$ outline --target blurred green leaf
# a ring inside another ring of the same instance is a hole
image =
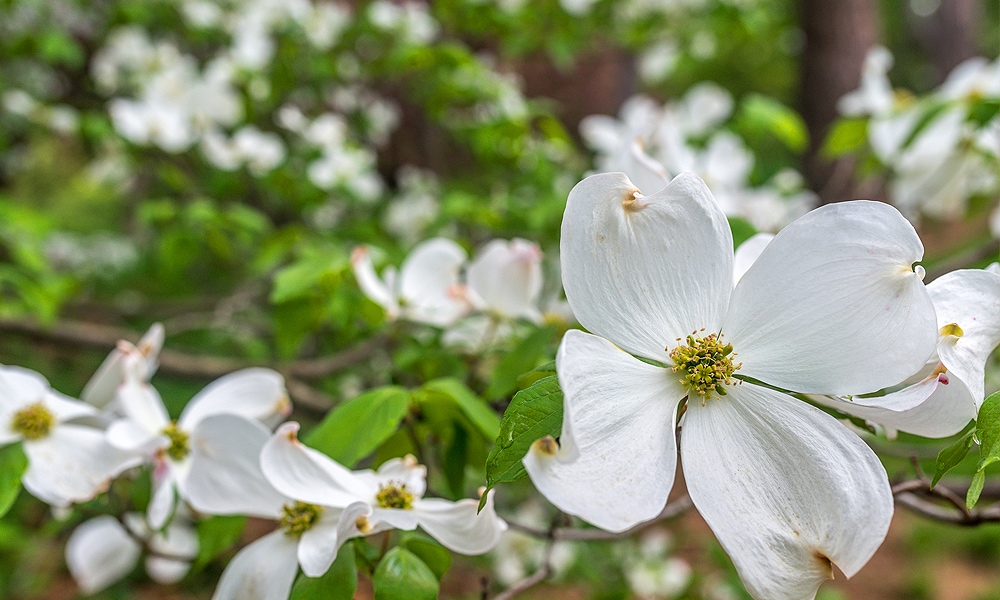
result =
[[[525,476],[526,472],[521,461],[535,441],[546,436],[558,437],[561,433],[563,410],[563,395],[556,376],[542,378],[530,387],[517,393],[502,417],[498,436],[486,462],[487,491],[499,483],[515,481]],[[486,498],[485,492],[482,497]]]
[[[440,544],[425,535],[414,532],[406,532],[399,542],[399,546],[404,547],[422,560],[435,575],[440,581],[452,564],[452,554]]]
[[[500,419],[490,406],[462,382],[453,378],[443,378],[430,381],[421,388],[422,392],[451,399],[486,439],[494,439],[499,429]]]
[[[197,571],[202,568],[223,552],[238,542],[246,526],[247,518],[242,516],[212,516],[198,522],[197,527],[199,545],[198,554],[192,568]]]
[[[417,555],[402,547],[397,546],[387,552],[376,568],[372,578],[375,600],[433,600],[437,598],[439,589],[439,582],[433,571]]]
[[[354,545],[349,543],[341,546],[333,563],[326,573],[314,579],[301,574],[293,586],[289,600],[352,600],[357,586],[357,567],[354,550]]]
[[[971,510],[977,503],[985,484],[985,474],[984,470],[979,470],[974,475],[967,493],[966,504],[967,509]]]
[[[834,158],[855,152],[866,145],[868,132],[868,119],[852,118],[854,119],[842,119],[836,122],[831,129],[822,147],[822,153],[829,158]]]
[[[523,374],[518,377],[517,385],[519,389],[524,389],[529,387],[539,380],[545,377],[556,374],[556,364],[554,360],[539,366],[528,372]]]
[[[21,479],[27,468],[28,463],[20,442],[0,448],[0,518],[9,511],[17,497],[21,488]]]
[[[334,408],[304,439],[305,443],[348,467],[355,465],[360,459],[370,454],[393,435],[409,411],[411,396],[409,391],[401,387],[391,386],[371,390]]]
[[[759,94],[749,94],[744,98],[741,108],[740,118],[744,120],[748,128],[767,131],[773,135],[792,151],[801,152],[807,148],[809,140],[808,131],[802,118],[793,110],[776,100]]]
[[[484,395],[487,399],[496,399],[506,396],[517,389],[519,377],[532,369],[548,349],[548,345],[554,333],[552,327],[540,327],[522,340],[510,351],[506,353],[494,371],[492,379]]]
[[[728,216],[727,219],[729,222],[733,238],[734,249],[737,248],[747,240],[758,232],[754,226],[750,222],[745,219],[740,217]]]
[[[980,470],[989,464],[1000,459],[1000,391],[986,398],[980,408],[976,424],[976,437],[980,445],[981,460],[979,466]]]

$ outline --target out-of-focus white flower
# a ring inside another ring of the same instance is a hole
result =
[[[188,519],[176,519],[161,532],[153,532],[139,513],[126,513],[124,519],[130,532],[114,517],[106,515],[91,519],[78,526],[67,541],[65,552],[67,566],[83,593],[88,595],[97,593],[123,578],[133,570],[141,557],[142,549],[136,538],[144,540],[153,551],[164,556],[148,555],[145,561],[146,571],[153,580],[162,584],[176,583],[187,574],[199,548],[197,533]],[[172,557],[187,557],[187,560],[178,560]]]
[[[221,131],[210,131],[202,137],[202,150],[209,162],[220,169],[231,171],[245,165],[252,174],[259,177],[267,174],[283,162],[286,155],[285,147],[280,137],[270,132],[264,132],[249,124],[237,131],[230,140]]]
[[[397,4],[389,0],[376,0],[368,5],[367,15],[373,25],[383,30],[402,34],[404,39],[412,43],[425,44],[430,42],[438,35],[439,25],[430,13],[427,5],[421,2],[406,2]]]
[[[717,127],[731,116],[734,106],[734,102],[731,94],[716,83],[705,81],[692,86],[678,102],[672,108],[676,121],[677,126],[685,136],[700,137]]]
[[[502,319],[525,319],[538,324],[541,320],[538,302],[542,288],[541,251],[536,243],[521,239],[507,240],[493,240],[482,248],[467,269],[467,296],[474,307]]]
[[[251,368],[232,373],[212,382],[189,402],[177,421],[171,421],[157,391],[142,379],[133,367],[133,355],[125,355],[126,377],[118,392],[118,403],[125,417],[112,423],[107,430],[107,441],[114,447],[142,455],[154,465],[154,492],[148,508],[148,519],[157,530],[169,521],[174,512],[178,498],[188,501],[195,510],[210,514],[244,514],[241,507],[220,494],[218,482],[255,470],[255,456],[269,432],[262,423],[272,423],[290,413],[291,405],[281,375],[269,369]]]
[[[598,0],[559,0],[560,5],[567,14],[576,17],[583,17],[590,13],[593,6]]]
[[[995,239],[1000,239],[1000,206],[994,210],[990,219],[990,229],[992,234]]]
[[[660,42],[642,50],[638,59],[638,70],[641,78],[645,81],[651,83],[656,83],[661,81],[671,74],[680,56],[680,51],[675,41],[670,40]]]
[[[417,245],[407,257],[397,275],[395,268],[389,267],[384,270],[381,278],[375,272],[369,251],[361,246],[354,250],[351,257],[352,267],[361,289],[370,299],[384,308],[391,320],[399,318],[441,327],[449,326],[467,313],[469,306],[459,279],[461,269],[467,257],[465,251],[453,241],[443,238],[434,238]]]
[[[938,95],[947,100],[958,100],[971,98],[994,97],[1000,97],[1000,59],[991,62],[982,57],[973,57],[961,63],[953,69],[938,91]]]
[[[621,531],[660,514],[674,481],[677,450],[676,426],[681,402],[686,399],[679,445],[689,495],[728,553],[750,594],[764,598],[811,598],[837,565],[849,577],[858,571],[883,542],[894,508],[885,469],[869,447],[836,419],[809,404],[751,381],[802,392],[875,391],[909,376],[923,365],[936,343],[934,306],[913,265],[924,251],[914,229],[893,208],[881,203],[860,201],[828,205],[811,212],[779,231],[734,288],[733,243],[726,219],[703,182],[693,175],[680,175],[656,195],[643,196],[622,173],[591,175],[570,192],[561,232],[562,275],[567,297],[581,324],[593,334],[571,329],[564,337],[555,361],[564,395],[564,421],[559,442],[549,437],[535,442],[522,462],[537,489],[560,509],[610,531]],[[775,501],[760,502],[761,490],[769,490]],[[815,303],[816,297],[839,298],[835,303]]]
[[[136,345],[124,340],[119,341],[116,347],[105,359],[87,383],[81,393],[80,399],[98,408],[112,408],[119,388],[126,381],[126,362],[132,371],[129,376],[138,377],[141,381],[149,382],[158,367],[158,358],[164,342],[165,334],[162,324],[156,323],[149,328]]]
[[[399,192],[387,208],[383,222],[387,230],[405,242],[414,243],[419,239],[424,231],[438,216],[440,209],[438,198],[440,188],[435,173],[404,165],[397,173]]]
[[[331,3],[319,3],[312,5],[312,12],[301,24],[310,43],[319,50],[328,50],[335,45],[344,29],[350,24],[351,12],[348,7],[340,3],[333,2]]]
[[[657,530],[646,533],[639,539],[638,550],[635,556],[626,556],[623,562],[623,571],[630,588],[642,600],[666,600],[679,597],[690,584],[692,572],[691,567],[682,559],[669,556],[671,541],[668,532]]]
[[[103,431],[73,421],[98,415],[94,406],[66,397],[51,389],[47,381],[36,372],[18,367],[0,366],[0,446],[20,441],[28,460],[28,466],[21,483],[33,495],[48,504],[59,507],[91,499],[104,491],[113,477],[136,462],[128,453],[118,451],[105,442]]]
[[[892,54],[885,48],[881,46],[875,46],[869,50],[865,57],[862,68],[861,82],[858,89],[845,95],[838,100],[837,109],[841,114],[849,116],[858,116],[865,115],[882,116],[886,115],[892,110],[895,101],[892,86],[888,79],[888,72],[893,63]]]
[[[494,574],[498,582],[506,586],[512,585],[540,569],[545,561],[546,541],[511,528],[502,535],[498,544],[490,554]],[[552,577],[558,581],[577,559],[578,553],[574,544],[563,540],[553,542],[548,562],[552,570]],[[548,527],[543,509],[540,503],[533,499],[519,504],[511,520],[521,525],[540,529]]]

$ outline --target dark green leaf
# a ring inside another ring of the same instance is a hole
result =
[[[1000,391],[986,398],[979,411],[976,426],[976,437],[979,441],[981,458],[979,466],[980,471],[987,465],[1000,459]]]
[[[440,581],[451,565],[452,559],[451,553],[438,543],[425,535],[414,532],[407,532],[402,538],[399,545],[405,548],[421,559]]]
[[[539,380],[545,377],[556,374],[556,368],[555,361],[554,360],[537,367],[530,371],[519,376],[517,381],[518,389],[524,389],[529,387]]]
[[[0,449],[0,517],[6,514],[11,508],[19,493],[21,486],[21,479],[27,467],[27,459],[20,444],[11,444]]]
[[[237,542],[241,536],[247,521],[246,517],[240,516],[214,516],[197,522],[199,545],[199,551],[193,567],[196,570],[203,567]]]
[[[464,494],[465,474],[468,457],[468,435],[463,427],[456,424],[453,428],[453,436],[444,456],[444,463],[442,467],[451,493],[456,497],[460,497]]]
[[[985,479],[985,474],[984,470],[978,470],[974,476],[967,492],[966,503],[967,508],[970,510],[976,505],[984,487]]]
[[[516,481],[526,474],[521,461],[535,441],[546,436],[558,437],[561,433],[563,410],[563,395],[556,376],[552,375],[541,379],[530,387],[516,394],[501,419],[500,430],[486,463],[487,486],[488,490],[499,483]]]
[[[434,600],[438,597],[439,583],[433,571],[420,558],[410,551],[401,547],[396,547],[387,552],[373,573],[374,600]]]
[[[311,578],[304,575],[299,576],[291,592],[289,600],[352,600],[357,586],[357,570],[353,544],[348,543],[340,547],[335,560],[328,571],[320,577]]]
[[[958,464],[968,455],[974,440],[973,435],[973,431],[969,431],[966,435],[963,436],[953,444],[940,451],[937,457],[935,473],[932,482],[932,487],[937,484],[941,477]]]
[[[346,466],[352,466],[359,460],[375,451],[379,446],[393,435],[409,410],[410,394],[405,388],[393,386],[371,390],[335,408],[304,439],[306,444],[326,454]]]
[[[548,349],[548,345],[553,336],[553,330],[548,327],[542,327],[537,329],[530,335],[522,340],[509,352],[502,359],[494,371],[492,379],[484,395],[489,399],[495,399],[507,396],[517,389],[519,377],[532,369]]]
[[[734,249],[737,248],[747,240],[758,232],[752,224],[744,218],[729,216],[727,218],[729,222],[733,237]]]
[[[433,395],[438,395],[453,400],[458,407],[486,439],[494,439],[499,429],[500,419],[490,406],[462,382],[453,378],[442,378],[427,383],[420,389],[424,392]]]

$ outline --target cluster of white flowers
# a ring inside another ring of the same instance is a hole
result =
[[[976,115],[975,108],[984,101],[1000,102],[1000,60],[991,62],[981,58],[972,58],[957,66],[940,87],[920,99],[905,91],[894,91],[887,75],[894,61],[886,48],[876,47],[866,56],[859,88],[840,99],[838,108],[845,116],[867,119],[867,140],[874,154],[889,170],[891,201],[913,221],[921,215],[942,219],[954,219],[963,215],[970,199],[978,194],[993,199],[1000,193],[1000,116],[994,115],[985,122]]]
[[[223,376],[190,400],[177,420],[171,420],[155,388],[148,382],[155,372],[164,338],[163,328],[156,324],[137,345],[120,342],[75,400],[53,391],[39,374],[17,367],[0,367],[0,445],[21,442],[29,463],[22,480],[25,488],[42,501],[59,508],[90,500],[107,490],[113,479],[145,465],[152,474],[152,495],[145,514],[133,512],[95,517],[76,528],[66,546],[67,565],[85,593],[95,593],[127,575],[147,549],[146,568],[152,579],[169,584],[183,578],[199,551],[194,523],[205,515],[244,515],[275,519],[279,529],[239,552],[221,578],[214,599],[246,599],[251,589],[258,592],[252,597],[287,598],[299,567],[311,578],[325,574],[344,541],[393,529],[413,530],[418,526],[454,552],[482,555],[496,546],[507,524],[496,516],[490,496],[481,512],[477,500],[449,501],[424,497],[426,470],[411,457],[389,460],[376,471],[352,472],[297,440],[298,423],[285,423],[272,435],[271,430],[292,408],[281,375],[269,369],[249,368]]]
[[[594,166],[597,172],[624,172],[644,189],[658,190],[664,187],[672,176],[682,172],[695,172],[705,181],[726,214],[745,218],[760,230],[774,232],[815,205],[814,195],[804,189],[801,177],[793,171],[785,171],[775,175],[769,185],[755,187],[749,182],[755,159],[740,137],[719,127],[732,115],[733,99],[726,91],[714,84],[706,82],[693,87],[678,101],[661,105],[647,96],[634,96],[623,105],[618,119],[602,115],[591,115],[581,122],[581,135],[595,153]]]
[[[685,173],[652,195],[645,195],[622,173],[591,175],[571,191],[562,225],[561,248],[563,282],[572,310],[590,333],[572,330],[565,335],[555,360],[564,398],[562,436],[537,440],[522,461],[537,489],[560,509],[610,531],[623,531],[661,513],[673,484],[679,451],[690,497],[733,560],[748,591],[756,598],[812,598],[836,566],[850,577],[865,564],[884,539],[894,509],[886,471],[868,444],[829,414],[780,390],[825,396],[824,402],[892,428],[940,436],[958,431],[973,419],[983,398],[984,363],[1000,342],[1000,275],[997,268],[954,272],[924,287],[921,243],[912,226],[890,205],[862,200],[828,205],[804,215],[773,236],[757,238],[735,258],[727,219],[703,180]],[[900,392],[870,397],[862,395],[902,385]]]
[[[545,314],[540,307],[543,286],[542,253],[537,244],[523,239],[493,240],[481,248],[470,263],[464,248],[447,238],[433,238],[415,246],[398,271],[393,267],[386,267],[380,276],[376,273],[369,248],[357,247],[352,254],[352,266],[360,287],[367,297],[385,309],[390,319],[401,319],[447,329],[443,341],[447,345],[477,352],[511,336],[518,322],[541,324],[547,315],[565,315],[558,301],[550,302]]]

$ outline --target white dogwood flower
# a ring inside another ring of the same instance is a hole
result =
[[[443,327],[452,324],[467,313],[469,309],[459,278],[461,269],[467,257],[465,251],[454,241],[443,238],[433,238],[416,246],[407,257],[398,273],[394,267],[384,269],[381,279],[375,272],[368,249],[359,246],[352,252],[351,263],[360,288],[371,300],[385,309],[390,319],[403,319]]]
[[[158,366],[158,357],[163,345],[165,335],[163,325],[155,322],[136,344],[121,340],[103,362],[85,386],[79,399],[100,408],[111,408],[119,387],[124,383],[126,356],[132,356],[132,367],[143,381],[149,381]]]
[[[307,577],[318,577],[329,569],[342,545],[351,538],[369,535],[395,528],[411,530],[419,526],[449,549],[465,554],[482,554],[495,547],[507,524],[496,516],[491,497],[482,512],[477,515],[478,502],[470,499],[457,502],[424,498],[426,470],[411,457],[387,461],[376,471],[350,471],[319,452],[301,444],[297,438],[298,422],[282,424],[260,453],[260,465],[265,478],[284,498],[277,503],[273,498],[258,503],[257,515],[270,510],[270,516],[279,522],[279,529],[239,551],[228,565],[212,600],[242,600],[248,598],[287,598],[299,566]]]
[[[468,268],[466,294],[475,308],[504,319],[525,319],[537,323],[543,319],[538,305],[543,283],[541,268],[542,253],[537,244],[523,239],[512,240],[492,240],[482,248]]]
[[[732,236],[726,218],[699,177],[684,173],[655,195],[643,196],[623,173],[588,177],[571,191],[562,226],[561,249],[563,281],[568,299],[581,324],[594,334],[568,331],[557,353],[557,370],[564,394],[563,430],[558,443],[549,437],[535,442],[523,462],[537,489],[559,508],[607,530],[620,531],[655,517],[663,508],[675,478],[678,437],[689,495],[732,559],[749,592],[757,598],[812,598],[835,564],[849,577],[859,570],[883,541],[894,508],[885,470],[869,446],[833,417],[772,387],[815,393],[860,393],[878,390],[916,373],[932,353],[936,339],[934,308],[914,265],[924,249],[911,225],[888,204],[862,201],[828,205],[808,213],[778,232],[734,288]]]
[[[968,269],[948,273],[928,284],[927,288],[936,309],[938,328],[937,354],[927,364],[917,381],[899,390],[882,396],[845,398],[817,397],[817,401],[852,415],[858,416],[891,429],[933,438],[946,437],[959,432],[976,416],[986,394],[984,387],[986,365],[993,350],[1000,345],[1000,274],[988,270]]]
[[[47,381],[36,372],[18,367],[0,365],[0,446],[20,441],[28,460],[28,466],[21,483],[34,496],[51,505],[60,507],[91,499],[105,490],[111,478],[134,462],[128,454],[116,450],[106,443],[103,431],[74,421],[82,418],[96,416],[97,412],[93,406],[67,397],[51,389]]]
[[[171,420],[158,393],[152,386],[136,377],[127,377],[118,394],[118,400],[125,417],[112,423],[107,430],[107,441],[117,448],[142,454],[153,464],[154,491],[148,509],[148,518],[152,527],[158,529],[168,522],[175,509],[178,497],[188,501],[196,510],[211,514],[242,514],[243,507],[218,494],[219,482],[234,478],[254,469],[262,441],[269,434],[261,422],[267,423],[289,414],[291,406],[281,375],[269,369],[251,368],[235,372],[215,380],[193,398],[176,421]]]

